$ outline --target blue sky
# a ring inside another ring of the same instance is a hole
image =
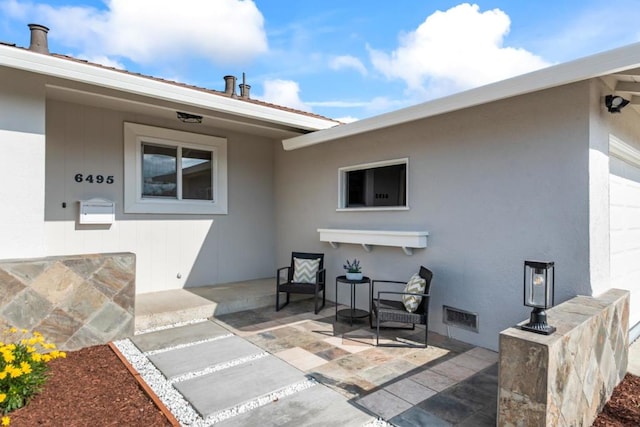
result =
[[[224,91],[224,75],[246,76],[253,98],[348,121],[364,118],[569,60],[640,41],[640,0],[597,1],[593,0],[515,0],[464,2],[447,1],[307,0],[68,0],[30,1],[0,0],[0,40],[26,47],[29,43],[28,23],[35,22],[49,27],[49,46],[51,51],[143,73]]]

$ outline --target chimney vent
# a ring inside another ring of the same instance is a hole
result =
[[[249,99],[250,95],[250,90],[251,86],[246,84],[240,84],[241,97],[244,99]]]
[[[36,52],[45,54],[49,54],[47,35],[49,29],[45,26],[37,24],[28,24],[31,34],[29,50]]]
[[[236,97],[235,84],[236,86],[236,77],[231,75],[226,75],[228,76],[224,76],[225,84],[225,94],[231,97]]]
[[[239,85],[240,89],[241,97],[244,99],[249,99],[250,95],[250,90],[251,86],[246,84],[246,77],[244,72],[243,74],[242,79],[243,83]]]

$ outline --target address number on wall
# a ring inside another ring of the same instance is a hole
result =
[[[101,184],[103,183],[110,184],[114,184],[114,176],[110,175],[109,176],[99,175],[101,174],[95,175],[91,174],[87,175],[81,174],[83,173],[79,173],[75,175],[74,180],[79,183],[84,182]]]

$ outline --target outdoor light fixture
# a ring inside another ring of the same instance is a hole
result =
[[[530,323],[521,326],[522,330],[548,335],[554,333],[556,328],[547,324],[547,316],[545,310],[552,307],[554,302],[554,262],[524,261],[524,306],[533,307],[530,317]]]
[[[177,118],[181,121],[185,123],[202,123],[202,116],[183,112],[177,112]]]
[[[630,101],[625,99],[620,96],[612,95],[607,95],[605,98],[605,104],[607,108],[610,113],[620,113],[622,108],[626,106]]]

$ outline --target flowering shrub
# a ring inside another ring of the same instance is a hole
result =
[[[56,350],[55,344],[45,342],[43,335],[35,331],[31,334],[25,329],[21,330],[11,328],[3,331],[0,340],[0,412],[4,415],[0,420],[0,426],[8,426],[11,422],[6,414],[25,405],[33,395],[41,390],[47,378],[46,374],[48,369],[47,363],[54,359],[66,357],[66,353]]]

